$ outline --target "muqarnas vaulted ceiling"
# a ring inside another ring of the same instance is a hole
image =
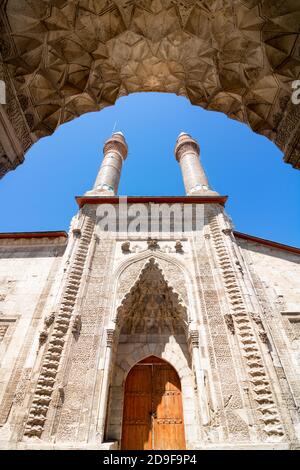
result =
[[[300,0],[294,0],[117,0],[7,0],[1,2],[1,52],[3,63],[0,69],[0,77],[7,83],[7,105],[1,106],[0,119],[0,171],[2,175],[22,162],[27,149],[39,138],[53,133],[58,126],[86,112],[98,110],[114,103],[118,97],[140,91],[153,91],[170,92],[185,96],[194,104],[210,110],[220,111],[232,118],[248,124],[253,130],[269,138],[284,151],[286,161],[299,169],[300,165],[300,106],[291,103],[292,82],[300,78]]]

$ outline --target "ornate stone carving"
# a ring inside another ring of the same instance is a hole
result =
[[[159,245],[157,240],[149,238],[148,239],[147,241],[148,249],[153,250],[159,249]]]
[[[189,341],[192,348],[198,348],[199,346],[199,331],[197,330],[189,330]]]
[[[186,247],[184,251],[184,246],[181,240],[176,240],[174,244],[174,240],[165,241],[161,240],[159,241],[155,239],[147,238],[146,242],[141,240],[134,244],[132,244],[133,242],[128,241],[121,243],[121,250],[123,254],[130,254],[139,253],[150,249],[152,251],[159,251],[165,253],[169,253],[176,254],[174,253],[183,254],[186,249]]]
[[[55,318],[55,315],[53,311],[52,313],[47,316],[44,321],[44,327],[42,331],[40,332],[39,337],[39,348],[47,341],[48,335],[48,330],[53,323]]]
[[[170,92],[185,96],[194,104],[212,110],[224,112],[229,117],[249,124],[252,129],[274,141],[286,154],[286,160],[298,168],[300,164],[299,129],[299,107],[290,102],[292,81],[298,79],[299,53],[295,45],[299,39],[297,16],[300,7],[297,0],[286,2],[229,0],[225,2],[214,0],[207,2],[172,0],[157,2],[146,0],[95,2],[89,0],[49,2],[32,2],[28,0],[8,0],[0,11],[1,51],[5,67],[15,89],[9,92],[9,116],[25,152],[35,139],[51,134],[59,125],[87,112],[95,111],[112,104],[121,96],[137,91],[153,91]],[[9,168],[14,168],[20,161],[16,161]]]
[[[78,315],[76,315],[73,322],[72,331],[73,335],[77,337],[80,333],[82,325],[81,316],[79,313]]]
[[[284,431],[278,409],[274,399],[272,389],[257,340],[254,332],[251,320],[251,316],[246,310],[241,289],[238,282],[233,261],[236,256],[232,253],[223,239],[224,235],[220,227],[219,218],[223,215],[218,211],[212,218],[210,222],[211,233],[217,257],[221,270],[225,289],[231,308],[231,314],[234,319],[234,326],[245,361],[249,378],[252,385],[252,393],[258,409],[262,416],[263,427],[265,434],[273,439],[282,439],[284,435]]]
[[[76,227],[72,230],[74,236],[78,238],[81,236],[81,229]]]
[[[48,340],[48,344],[43,359],[42,364],[25,427],[24,435],[30,437],[41,437],[47,417],[48,408],[52,399],[57,374],[62,354],[71,322],[72,314],[76,301],[81,282],[84,267],[88,251],[94,228],[94,221],[86,216],[82,232],[82,236],[79,240],[72,259],[71,260],[69,270],[61,300],[59,309],[55,318],[54,325]]]
[[[183,253],[183,246],[181,241],[179,240],[177,240],[175,244],[175,249],[176,253]]]
[[[58,406],[64,402],[65,398],[65,393],[64,386],[60,385],[57,387],[58,393],[58,401],[57,406]]]
[[[47,316],[44,321],[46,327],[48,328],[53,324],[55,317],[55,313],[53,312]]]
[[[187,319],[186,310],[181,301],[178,295],[167,283],[158,265],[152,257],[141,273],[138,280],[125,297],[121,305],[118,309],[117,322],[120,325],[122,334],[133,334],[138,333],[159,334],[163,332],[171,334],[184,334],[184,330],[187,326]]]
[[[24,400],[30,384],[31,370],[30,368],[24,368],[22,372],[20,379],[18,383],[17,389],[16,389],[13,401],[14,405],[20,406],[23,402]]]
[[[2,342],[8,329],[8,325],[1,325],[0,323],[0,343]]]
[[[106,329],[106,343],[107,347],[113,347],[114,340],[115,330],[111,329]]]
[[[244,275],[243,266],[242,268],[241,264],[239,260],[236,260],[235,263],[239,271],[242,275]]]
[[[226,324],[229,330],[233,335],[235,332],[234,322],[231,314],[225,314],[224,317]]]
[[[48,333],[46,329],[44,329],[40,332],[39,337],[39,347],[41,347],[46,341],[48,337]]]
[[[251,315],[258,328],[258,333],[260,338],[263,343],[267,344],[268,342],[268,336],[266,332],[263,324],[261,319],[259,315],[252,312]]]
[[[0,77],[5,83],[6,99],[6,104],[0,105],[0,135],[1,149],[0,154],[3,166],[1,170],[2,174],[5,170],[5,166],[8,170],[15,169],[17,165],[23,162],[25,153],[35,140],[31,134],[26,116],[18,99],[18,95],[17,90],[19,85],[13,80],[11,78],[7,64],[2,64],[2,77]],[[33,123],[33,118],[31,113],[27,113],[27,116],[31,124]],[[22,95],[22,104],[25,105],[24,95]],[[2,61],[1,52],[0,54],[0,65]],[[0,17],[1,15],[1,8],[0,10]]]
[[[16,323],[17,317],[4,315],[2,316],[0,312],[0,343],[6,338],[10,339]]]
[[[130,243],[131,242],[127,241],[123,243],[122,242],[121,248],[123,253],[125,254],[129,254],[131,252],[130,247]]]

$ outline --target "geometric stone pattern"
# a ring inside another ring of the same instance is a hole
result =
[[[273,348],[271,352],[275,366],[276,374],[284,391],[284,400],[293,416],[293,421],[298,422],[299,418],[300,394],[300,342],[296,339],[292,321],[296,321],[299,316],[300,295],[299,286],[300,267],[299,254],[291,253],[271,247],[267,247],[254,242],[237,239],[254,283],[256,295],[263,310],[263,320],[268,333],[268,337],[273,339]]]
[[[123,301],[118,310],[118,318],[117,322],[121,324],[121,334],[130,335],[138,333],[151,334],[158,334],[163,332],[166,334],[184,334],[184,328],[187,328],[187,324],[185,308],[180,303],[177,293],[173,292],[172,288],[168,286],[159,267],[155,262],[154,258],[150,258],[149,262],[142,271],[138,280]]]
[[[238,410],[251,410],[255,405],[250,403],[242,387],[243,383],[241,379],[245,374],[238,359],[240,352],[232,340],[232,335],[226,327],[224,312],[228,313],[228,307],[221,302],[223,295],[216,297],[218,279],[216,277],[211,249],[211,241],[206,233],[206,250],[202,249],[204,244],[199,241],[195,247],[195,262],[199,262],[199,277],[197,281],[197,289],[201,304],[201,322],[205,331],[206,347],[203,353],[203,360],[210,365],[205,368],[205,384],[208,389],[209,413],[209,423],[204,429],[204,437],[206,445],[210,442],[220,442],[230,440],[247,442],[251,439],[258,439],[258,435],[251,435],[251,429],[248,424],[252,419],[245,416]],[[202,338],[201,345],[203,351],[205,342]],[[207,214],[207,226],[210,218]]]
[[[32,366],[30,358],[34,348],[33,356],[36,360],[37,348],[35,344],[38,339],[42,317],[50,313],[51,288],[56,292],[54,280],[57,276],[57,270],[61,267],[63,254],[66,247],[66,237],[49,238],[45,237],[37,239],[17,237],[17,238],[0,239],[0,276],[1,282],[0,325],[9,324],[9,327],[0,346],[0,358],[1,362],[0,373],[1,377],[0,384],[0,428],[6,424],[8,416],[14,421],[14,429],[18,428],[16,421],[22,418],[10,415],[12,409],[14,414],[16,410],[14,403],[20,402],[21,392],[25,394],[30,385],[30,379],[23,381],[25,371],[30,371]]]
[[[14,328],[17,317],[11,317],[5,316],[4,318],[0,318],[0,342],[1,344],[4,340],[5,339],[6,341],[8,334],[11,338],[12,332],[10,331]]]
[[[6,333],[8,329],[9,325],[1,325],[0,323],[0,342],[2,342]]]
[[[233,237],[230,224],[221,206],[213,202],[205,204],[204,225],[193,232],[175,233],[172,243],[158,236],[156,245],[145,233],[127,234],[125,240],[104,232],[99,236],[95,228],[97,205],[86,204],[73,219],[68,244],[58,272],[54,271],[45,283],[54,282],[55,294],[51,300],[49,285],[36,301],[39,314],[32,325],[29,348],[24,337],[24,350],[16,362],[17,371],[11,370],[12,383],[8,384],[9,397],[3,393],[0,444],[4,448],[101,449],[112,439],[117,448],[121,432],[124,383],[127,374],[136,362],[152,354],[165,359],[175,368],[181,380],[185,431],[188,449],[245,448],[294,448],[299,446],[299,411],[291,405],[292,395],[297,404],[300,380],[296,375],[297,352],[278,317],[288,317],[281,312],[299,312],[299,307],[292,310],[291,304],[276,303],[270,295],[263,295],[260,279],[269,270],[282,281],[283,292],[285,279],[278,271],[291,276],[294,291],[298,287],[299,254],[293,254],[292,260],[284,252],[274,274],[271,265],[280,250],[274,249],[266,269],[256,252],[248,246],[248,251]],[[182,240],[182,251],[175,251],[176,240]],[[9,259],[13,258],[14,249],[10,247]],[[43,343],[40,336],[41,329],[45,333]],[[14,255],[19,259],[18,244]],[[167,242],[171,250],[163,249]],[[22,245],[23,255],[28,249]]]
[[[268,376],[257,340],[251,319],[251,315],[247,311],[243,298],[242,292],[238,282],[229,251],[224,240],[224,232],[230,234],[230,229],[220,229],[218,213],[212,219],[210,223],[211,233],[224,281],[225,290],[231,307],[230,311],[233,327],[233,331],[236,331],[251,383],[254,399],[257,403],[266,435],[272,437],[282,437],[284,432],[276,404],[272,392],[271,384]]]
[[[300,1],[278,2],[271,0],[218,0],[212,1],[185,0],[100,0],[45,0],[38,2],[27,0],[8,0],[0,7],[2,67],[0,71],[8,86],[8,105],[2,107],[12,128],[2,127],[0,153],[0,173],[10,170],[22,161],[23,155],[32,143],[41,137],[52,134],[59,125],[87,112],[99,110],[114,103],[121,96],[140,91],[153,91],[170,92],[187,97],[195,105],[224,113],[229,117],[245,123],[255,131],[276,143],[285,154],[285,160],[296,168],[300,168],[300,107],[291,103],[292,82],[300,77]]]
[[[77,306],[76,312],[80,312],[82,324],[80,332],[77,338],[70,338],[68,361],[68,367],[62,367],[60,382],[63,386],[63,394],[52,401],[49,411],[49,419],[46,423],[43,439],[50,440],[54,438],[63,443],[77,444],[86,442],[90,433],[94,436],[96,432],[98,415],[97,414],[101,395],[96,380],[102,380],[102,366],[98,364],[99,356],[103,360],[105,353],[104,341],[108,310],[108,298],[111,287],[111,279],[108,275],[111,271],[111,253],[113,249],[113,240],[102,240],[95,245],[94,255],[88,262],[88,266],[91,276],[87,285],[81,307]],[[87,425],[82,425],[83,420]]]
[[[284,312],[285,317],[287,317],[291,326],[292,331],[294,340],[300,340],[300,312],[294,313],[289,315],[288,313]]]
[[[33,397],[24,432],[25,436],[34,436],[41,437],[44,427],[55,384],[61,357],[70,327],[73,333],[77,334],[77,324],[74,330],[74,322],[78,324],[78,317],[73,318],[72,323],[72,315],[80,286],[84,267],[93,231],[94,224],[92,220],[87,217],[85,221],[80,239],[72,260],[72,264],[66,281],[59,309],[56,316],[50,321],[46,322],[46,326],[53,326],[45,354]],[[45,334],[47,339],[48,333]]]

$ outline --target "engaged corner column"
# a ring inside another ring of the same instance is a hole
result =
[[[128,147],[124,135],[120,132],[116,132],[105,142],[103,150],[104,156],[100,169],[93,188],[92,193],[96,193],[102,195],[113,196],[117,194],[123,162],[126,158],[128,153]]]
[[[185,189],[187,195],[217,195],[218,193],[210,189],[208,180],[204,170],[200,162],[200,148],[198,143],[188,133],[181,133],[178,137],[175,148],[175,156],[180,165],[182,173]]]

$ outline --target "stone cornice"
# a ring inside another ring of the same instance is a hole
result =
[[[68,234],[64,231],[50,231],[48,232],[30,232],[8,233],[0,233],[0,246],[15,245],[33,245],[37,246],[46,245],[66,245],[68,238]]]
[[[166,203],[172,204],[176,203],[189,204],[207,204],[212,203],[219,204],[224,206],[229,196],[130,196],[126,198],[127,204],[140,203],[157,203],[161,204]],[[116,196],[112,197],[106,196],[77,196],[76,200],[80,208],[87,204],[97,205],[98,204],[119,204],[122,200],[122,196]]]
[[[5,242],[11,243],[22,240],[28,242],[39,239],[39,243],[46,244],[51,238],[51,242],[56,242],[60,241],[64,243],[68,236],[67,232],[63,231],[47,231],[45,232],[22,232],[0,233],[0,246]],[[227,196],[214,197],[196,197],[190,196],[184,197],[178,196],[180,197],[154,197],[143,196],[139,197],[129,197],[127,200],[128,203],[152,202],[159,203],[172,203],[176,202],[187,203],[218,203],[224,205],[227,199]],[[300,248],[283,244],[270,240],[261,238],[251,235],[236,231],[232,231],[235,237],[285,251],[300,255]],[[119,197],[77,197],[76,199],[80,208],[81,207],[86,204],[104,204],[106,203],[115,204],[119,203]],[[215,199],[222,199],[216,201]]]
[[[6,239],[35,238],[55,238],[62,237],[67,238],[68,236],[67,232],[63,231],[43,231],[39,232],[16,232],[0,233],[0,239]]]

